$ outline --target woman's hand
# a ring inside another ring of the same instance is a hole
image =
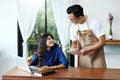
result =
[[[31,64],[32,60],[32,56],[31,56],[27,58],[28,64],[29,66]]]

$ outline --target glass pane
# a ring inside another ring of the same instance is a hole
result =
[[[45,33],[45,0],[44,1],[44,3],[40,6],[37,17],[35,25],[35,27],[32,34],[31,35],[31,36],[28,41],[28,48],[29,56],[34,54],[36,52],[38,44],[39,37],[43,34]],[[46,17],[47,21],[47,32],[53,35],[55,39],[57,44],[60,46],[61,46],[60,40],[58,35],[57,28],[56,27],[54,18],[53,13],[52,7],[51,0],[47,0],[47,4],[48,2],[47,7],[47,19]]]
[[[28,41],[28,48],[29,56],[34,54],[37,50],[39,38],[41,35],[45,33],[45,4],[43,3],[40,7],[37,15],[37,19],[36,20],[34,29]]]

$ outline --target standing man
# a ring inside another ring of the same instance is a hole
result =
[[[105,32],[103,28],[102,27],[101,23],[96,19],[92,17],[85,15],[84,16],[84,12],[82,6],[75,4],[77,5],[73,5],[67,8],[68,17],[71,21],[73,23],[71,27],[70,28],[70,38],[72,41],[71,49],[78,49],[79,51],[79,52],[75,54],[79,55],[79,67],[84,68],[106,68],[106,64],[105,59],[103,47],[105,44]]]

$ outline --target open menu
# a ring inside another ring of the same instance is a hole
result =
[[[66,51],[70,54],[75,54],[79,53],[79,50],[75,49],[71,49],[73,50]]]

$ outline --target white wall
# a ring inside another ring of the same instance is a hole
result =
[[[107,36],[106,37],[108,40],[108,34],[109,26],[108,19],[107,21],[109,10],[113,15],[114,19],[113,20],[113,26],[112,24],[113,32],[113,39],[118,40],[120,40],[120,31],[119,33],[120,27],[120,9],[119,4],[120,6],[120,0],[91,0],[93,1],[89,0],[81,0],[80,3],[83,7],[85,11],[85,14],[96,17],[97,18],[102,22],[102,24],[106,31]]]
[[[120,70],[120,61],[119,63],[120,59],[120,45],[106,45],[104,48],[105,52],[105,56],[108,69],[109,68],[119,68]]]
[[[17,13],[16,0],[0,0],[0,80],[1,80],[1,76],[16,65],[15,62],[14,58],[17,54]]]

